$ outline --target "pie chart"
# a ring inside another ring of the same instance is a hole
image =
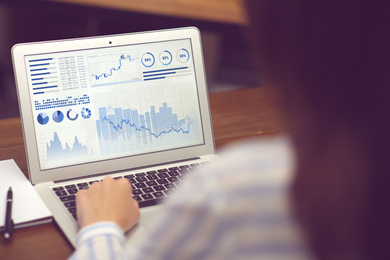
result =
[[[47,124],[49,120],[49,116],[48,115],[44,113],[40,113],[37,118],[38,122],[42,125],[43,125]]]
[[[81,116],[85,119],[86,119],[90,118],[91,114],[91,113],[90,109],[83,107],[81,112]]]
[[[53,120],[58,123],[62,122],[64,118],[64,114],[60,111],[55,111],[52,116]]]

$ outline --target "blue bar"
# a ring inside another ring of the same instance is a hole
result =
[[[182,120],[179,120],[178,124],[178,128],[181,128],[183,123],[184,125],[185,123],[185,119],[180,119]]]
[[[38,80],[43,80],[45,78],[35,78],[30,80],[33,80],[31,81]]]
[[[163,107],[160,107],[160,123],[161,129],[160,127],[160,132],[162,131],[166,131],[167,129],[166,121],[165,116],[165,111]]]
[[[145,75],[143,76],[144,78],[147,77],[159,76],[164,75],[174,74],[177,72],[167,72],[165,73],[153,74],[149,75]]]
[[[132,110],[128,109],[124,109],[123,111],[123,115],[125,122],[125,130],[127,138],[128,139],[130,139],[133,134],[132,133],[131,121],[130,116],[130,111]]]
[[[162,117],[163,117],[162,113],[156,113],[157,128],[157,132],[156,135],[158,135],[165,130],[163,127],[163,121]]]
[[[43,66],[50,65],[50,63],[42,63],[40,64],[34,64],[28,66],[30,67]]]
[[[157,134],[157,125],[156,118],[155,107],[153,106],[151,106],[151,118],[153,129],[153,133],[156,134]]]
[[[150,114],[151,113],[147,112],[145,113],[146,127],[146,128],[150,130],[148,131],[151,131],[151,127]],[[152,142],[153,140],[150,134],[149,142]]]
[[[163,79],[166,77],[159,77],[155,78],[152,78],[144,79],[144,81],[153,80],[159,79]]]
[[[117,130],[118,134],[118,136],[122,136],[124,132],[123,124],[121,123],[123,123],[123,119],[122,108],[115,108],[116,125]]]
[[[53,86],[49,86],[43,87],[33,88],[33,90],[37,90],[51,88],[55,88],[59,86],[55,85]]]
[[[47,68],[42,68],[38,69],[31,69],[30,72],[36,71],[47,70]]]
[[[173,128],[174,128],[173,125],[173,121],[172,108],[170,107],[168,107],[166,111],[166,119],[169,131],[170,130]]]
[[[101,126],[103,138],[106,140],[110,140],[109,137],[109,125],[108,121],[107,112],[105,107],[101,107],[100,109],[99,107],[99,114]]]
[[[35,92],[34,95],[39,94],[44,94],[46,92]]]
[[[161,70],[149,71],[143,72],[143,74],[152,73],[159,72],[170,71],[175,70],[186,69],[189,67],[180,67],[176,68],[166,69]]]
[[[165,103],[163,103],[163,107],[158,108],[160,109],[161,122],[162,128],[165,131],[169,130],[168,129],[166,113],[167,104]]]
[[[98,138],[100,139],[101,137],[101,128],[100,123],[101,121],[100,120],[96,120],[96,126],[98,134]]]
[[[116,120],[115,119],[115,115],[109,115],[108,117],[109,123],[109,127],[110,131],[111,141],[118,139],[118,137],[116,129],[114,128],[114,124]]]
[[[141,136],[140,132],[139,129],[140,131],[138,111],[136,110],[131,110],[131,118],[133,123],[135,127],[135,131],[134,129],[137,139],[138,140],[140,140]]]
[[[31,76],[35,76],[44,75],[50,74],[50,72],[45,72],[45,73],[31,74]]]
[[[37,85],[46,84],[49,82],[40,82],[36,83],[32,83],[32,85]]]
[[[142,130],[140,131],[142,131],[142,135],[143,143],[147,143],[147,139],[145,127],[145,117],[144,115],[140,115],[139,117],[140,121],[140,126]]]
[[[151,128],[150,113],[148,112],[145,113],[146,126],[148,129],[152,129]]]
[[[29,60],[29,62],[35,62],[40,61],[53,60],[53,58],[45,58],[43,59]]]
[[[173,114],[173,124],[175,129],[178,129],[178,125],[177,114]]]

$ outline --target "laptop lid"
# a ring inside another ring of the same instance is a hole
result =
[[[12,54],[30,179],[33,184],[83,177],[199,157],[214,153],[214,146],[199,29],[191,27],[186,28],[117,35],[31,43],[18,44],[13,47]]]

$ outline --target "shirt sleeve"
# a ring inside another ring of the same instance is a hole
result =
[[[79,259],[88,260],[111,259],[129,259],[125,249],[125,239],[123,231],[113,222],[99,222],[91,225],[87,226],[80,230],[77,236],[76,241],[76,249],[74,253],[70,256],[69,260],[75,260]]]

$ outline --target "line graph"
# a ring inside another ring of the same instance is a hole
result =
[[[119,65],[117,67],[111,68],[109,69],[109,73],[101,73],[100,75],[92,74],[93,78],[94,76],[96,80],[98,80],[102,77],[106,78],[112,76],[114,72],[119,71],[122,67],[122,61],[124,60],[128,60],[130,63],[133,60],[130,55],[124,56],[126,55],[121,55],[119,61]]]
[[[109,85],[122,84],[141,80],[140,61],[138,51],[134,50],[129,50],[125,52],[116,52],[100,54],[96,54],[88,56],[88,60],[90,71],[90,75],[91,83],[92,87],[106,86]]]
[[[163,105],[156,110],[155,106],[151,106],[149,111],[142,114],[137,110],[117,108],[112,109],[113,113],[109,113],[109,109],[105,107],[99,108],[99,120],[96,120],[97,130],[102,152],[113,153],[117,153],[137,149],[157,148],[162,146],[182,144],[199,140],[198,123],[195,116],[187,115],[180,119],[177,114],[172,112],[172,108],[168,107],[167,103],[163,103]]]

